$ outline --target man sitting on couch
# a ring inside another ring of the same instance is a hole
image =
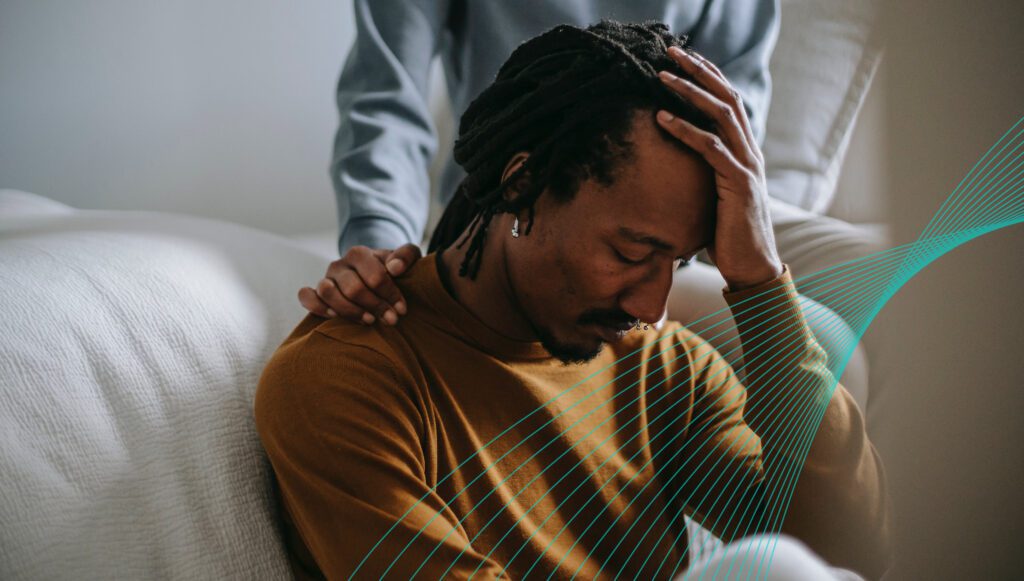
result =
[[[526,576],[664,578],[690,566],[682,514],[690,514],[731,545],[716,565],[762,576],[774,549],[750,534],[780,532],[794,536],[829,563],[877,578],[888,564],[890,517],[883,470],[853,399],[826,369],[824,353],[806,327],[788,271],[777,256],[766,204],[763,162],[741,103],[722,74],[659,24],[627,25],[607,21],[584,29],[562,25],[521,45],[463,116],[455,156],[468,173],[434,233],[429,253],[396,282],[409,304],[408,314],[395,326],[371,326],[308,315],[275,353],[261,377],[255,404],[257,428],[275,471],[290,557],[299,577],[493,578]],[[677,323],[641,329],[664,315],[674,269],[705,248],[728,283],[725,295],[737,323],[747,368],[745,387],[713,348]],[[808,577],[826,569],[811,551],[778,551]]]

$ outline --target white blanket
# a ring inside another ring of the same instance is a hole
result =
[[[265,462],[252,420],[253,392],[264,362],[304,314],[295,297],[297,288],[321,278],[326,261],[281,238],[229,223],[162,213],[79,211],[31,194],[0,190],[0,476],[0,579],[118,578],[288,578],[288,568],[276,527],[269,465]]]

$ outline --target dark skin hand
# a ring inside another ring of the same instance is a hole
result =
[[[717,124],[717,135],[701,130],[684,120],[673,117],[668,111],[659,111],[657,119],[660,126],[701,155],[714,170],[717,193],[716,221],[714,241],[706,250],[732,291],[765,283],[781,275],[784,268],[777,253],[769,212],[763,156],[754,137],[739,94],[713,64],[699,56],[674,47],[669,49],[669,54],[698,84],[682,79],[666,71],[659,73],[662,82],[708,114]]]
[[[379,320],[388,325],[396,325],[400,315],[406,315],[408,305],[392,278],[402,274],[421,257],[420,248],[414,244],[406,244],[394,250],[373,249],[363,246],[355,246],[348,251],[345,256],[330,263],[324,278],[314,288],[304,287],[298,293],[299,302],[309,311],[326,319],[340,316],[352,321],[370,325]]]
[[[704,131],[666,111],[658,111],[657,122],[662,128],[702,156],[715,172],[717,203],[714,242],[706,249],[732,291],[754,286],[778,277],[784,269],[777,253],[768,208],[763,156],[754,137],[739,95],[716,66],[699,55],[671,47],[668,54],[696,81],[692,82],[663,70],[659,75],[665,85],[693,103],[713,119],[717,127],[716,134]],[[392,278],[403,273],[421,257],[419,246],[407,244],[395,250],[373,249],[362,246],[353,247],[341,258],[331,263],[324,277],[315,288],[305,287],[299,291],[299,301],[308,311],[323,317],[339,316],[369,325],[378,321],[395,326],[399,317],[407,313],[406,303]]]

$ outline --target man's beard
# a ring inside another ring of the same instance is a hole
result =
[[[600,354],[604,346],[604,341],[600,341],[596,348],[561,342],[555,338],[548,329],[534,323],[532,319],[527,317],[527,321],[545,350],[565,365],[577,364],[582,365],[590,362]],[[632,323],[636,320],[622,311],[610,310],[593,310],[585,313],[579,318],[578,324],[582,325],[594,323],[610,327],[620,326],[624,323]]]
[[[534,329],[543,347],[554,357],[566,365],[576,364],[583,365],[589,362],[598,356],[601,352],[604,346],[604,341],[600,342],[596,348],[592,348],[560,342],[549,332],[545,329],[539,328]]]

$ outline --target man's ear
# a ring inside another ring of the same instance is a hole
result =
[[[515,153],[507,164],[503,172],[501,179],[502,185],[517,171],[521,168],[530,155],[528,152],[523,151]],[[513,199],[521,193],[525,188],[528,181],[527,176],[523,175],[518,178],[516,183],[509,185],[511,186],[504,192],[504,197],[507,201]]]

